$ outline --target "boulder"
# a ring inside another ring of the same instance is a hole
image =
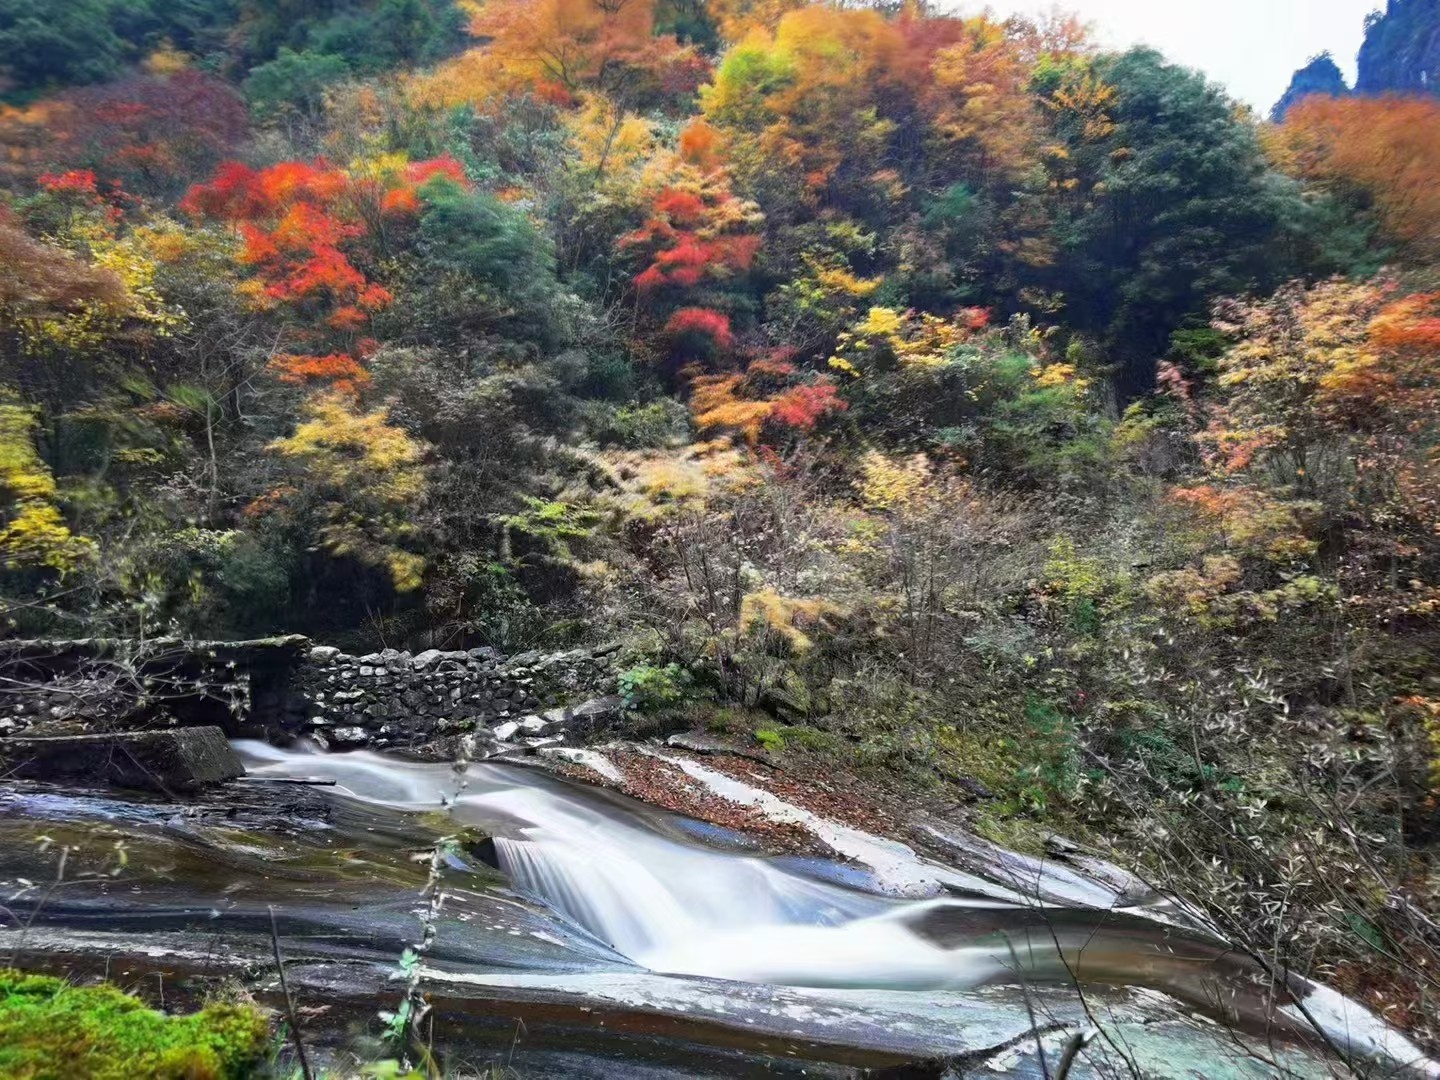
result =
[[[613,728],[623,719],[626,706],[625,698],[615,695],[607,695],[592,699],[567,710],[567,723],[573,732],[583,735],[590,735]]]
[[[171,793],[188,792],[244,775],[244,768],[218,727],[191,727],[134,732],[47,737],[13,737],[0,742],[0,762],[4,771],[21,779],[85,781]]]

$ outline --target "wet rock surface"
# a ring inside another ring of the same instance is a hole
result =
[[[1063,1045],[1101,1013],[1125,1057],[1101,1045],[1076,1064],[1071,1077],[1123,1075],[1261,1077],[1275,1060],[1298,1075],[1320,1075],[1325,1066],[1299,1046],[1268,1044],[1263,1058],[1246,1056],[1244,1036],[1192,1019],[1180,1003],[1150,991],[1096,988],[1083,1000],[1066,987],[1039,985],[901,992],[882,989],[789,987],[650,973],[635,966],[540,905],[511,891],[503,877],[467,853],[481,841],[460,842],[442,868],[446,899],[420,970],[438,1053],[447,1066],[470,1072],[489,1063],[521,1074],[567,1078],[928,1075],[1052,1076]],[[274,907],[290,987],[301,1005],[305,1038],[318,1057],[340,1066],[384,1055],[383,1047],[356,1033],[379,1028],[375,1015],[398,1001],[397,958],[420,934],[417,914],[427,866],[417,858],[455,823],[343,797],[333,788],[277,785],[258,775],[222,797],[179,804],[161,798],[14,784],[0,791],[0,885],[19,920],[0,927],[0,947],[29,967],[118,980],[153,997],[202,996],[221,981],[238,982],[271,1006],[280,1002],[270,937],[270,909]],[[49,890],[61,848],[69,852],[64,889]],[[116,871],[117,844],[128,856]]]
[[[181,643],[11,643],[0,662],[24,692],[0,693],[0,760],[10,772],[65,784],[0,783],[0,948],[31,966],[193,982],[234,979],[273,999],[272,909],[293,985],[323,1001],[310,1033],[335,1051],[398,997],[397,959],[424,939],[420,982],[457,1062],[508,1045],[507,1068],[524,1030],[530,1067],[552,1076],[866,1075],[1051,1075],[1052,1065],[1101,1008],[1124,1053],[1092,1048],[1069,1075],[1257,1076],[1324,1069],[1291,1017],[1276,1017],[1248,974],[1221,960],[1228,950],[1183,910],[1163,909],[1140,881],[1058,837],[1044,858],[1010,853],[915,805],[860,795],[843,776],[701,735],[599,746],[625,718],[608,648],[504,657],[490,650],[387,650],[355,657],[299,637],[211,646]],[[1014,938],[1031,958],[1048,950],[1065,964],[1016,978],[994,946]],[[75,791],[90,783],[137,784],[161,795]],[[237,743],[252,771],[243,779],[225,731],[270,740]],[[1251,1055],[1243,1030],[1290,1039]],[[419,920],[434,889],[445,897],[426,928]],[[221,708],[226,729],[201,723]]]

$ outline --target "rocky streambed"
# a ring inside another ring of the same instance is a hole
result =
[[[437,871],[444,897],[418,971],[439,1056],[457,1073],[505,1062],[523,1076],[917,1075],[1051,1075],[1076,1039],[1100,1027],[1069,1075],[1226,1076],[1320,1075],[1334,1063],[1290,1003],[1267,1003],[1261,979],[1177,911],[1122,874],[1012,857],[967,837],[947,840],[966,857],[949,866],[901,844],[807,810],[668,747],[627,748],[618,755],[651,753],[728,801],[810,833],[813,844],[789,844],[695,820],[548,771],[487,762],[456,770],[377,754],[282,750],[257,742],[237,744],[247,776],[181,804],[158,795],[11,781],[0,795],[0,877],[10,918],[0,948],[24,966],[103,976],[173,1002],[230,979],[278,1005],[271,911],[306,1039],[341,1072],[382,1054],[377,1016],[405,993],[398,959],[422,939],[423,900],[439,838],[448,837]],[[1366,1061],[1393,1069],[1413,1048],[1328,991],[1295,986]],[[588,767],[602,778],[609,756],[594,750]]]
[[[771,760],[690,735],[649,743],[609,741],[622,704],[607,694],[605,651],[509,658],[479,652],[349,656],[286,638],[258,652],[172,651],[160,661],[109,660],[92,644],[38,655],[64,655],[49,701],[123,667],[133,696],[79,734],[64,706],[27,707],[0,746],[0,955],[24,967],[112,979],[159,1003],[197,999],[228,982],[279,1008],[278,948],[307,1046],[342,1077],[397,1051],[381,1041],[384,1020],[408,995],[425,1004],[419,1033],[451,1076],[509,1069],[521,1076],[1207,1076],[1327,1075],[1353,1067],[1385,1075],[1440,1075],[1440,1068],[1360,1006],[1300,978],[1277,982],[1219,940],[1193,910],[1095,856],[1060,843],[1049,858],[1017,856],[913,807],[881,807],[838,791],[828,777],[787,773]],[[183,726],[208,717],[219,688],[241,707],[221,726]],[[145,688],[157,664],[170,665],[161,692]]]

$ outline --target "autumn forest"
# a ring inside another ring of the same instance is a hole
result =
[[[1078,18],[1006,19],[933,3],[703,0],[0,0],[0,606],[11,638],[239,638],[298,632],[349,650],[495,647],[503,652],[620,642],[633,725],[663,731],[677,717],[765,754],[843,771],[879,788],[964,805],[977,831],[1025,851],[1051,828],[1124,853],[1196,900],[1237,942],[1353,996],[1435,1052],[1440,1041],[1440,362],[1440,99],[1419,79],[1350,91],[1329,58],[1315,59],[1270,118],[1150,49],[1108,52]],[[1371,72],[1421,63],[1395,56],[1424,3],[1395,0],[1370,23]]]

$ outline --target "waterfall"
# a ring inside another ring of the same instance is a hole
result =
[[[1440,1078],[1440,1068],[1368,1010],[1322,986],[1294,978],[1289,988],[1305,1002],[1307,1015],[1270,997],[1254,965],[1212,938],[1111,908],[1044,904],[1015,892],[1015,880],[988,895],[905,901],[846,887],[767,858],[704,846],[660,825],[665,815],[633,801],[605,797],[537,771],[484,763],[469,766],[462,786],[450,766],[401,762],[373,752],[323,754],[237,742],[253,774],[333,779],[340,795],[405,811],[446,809],[458,820],[492,836],[498,861],[512,888],[652,972],[774,985],[912,991],[961,989],[989,982],[1090,982],[1151,987],[1205,1011],[1258,1030],[1302,1032],[1315,1019],[1334,1043],[1376,1060],[1410,1060],[1417,1071]],[[904,846],[849,830],[836,836],[858,850],[892,856]],[[934,866],[950,889],[966,889],[967,876]]]
[[[654,968],[656,959],[681,946],[739,927],[835,926],[887,908],[888,901],[784,871],[765,859],[708,850],[663,836],[638,819],[631,819],[535,788],[512,788],[467,794],[454,809],[461,819],[511,823],[512,833],[494,837],[500,864],[518,891],[542,901],[634,961]]]

